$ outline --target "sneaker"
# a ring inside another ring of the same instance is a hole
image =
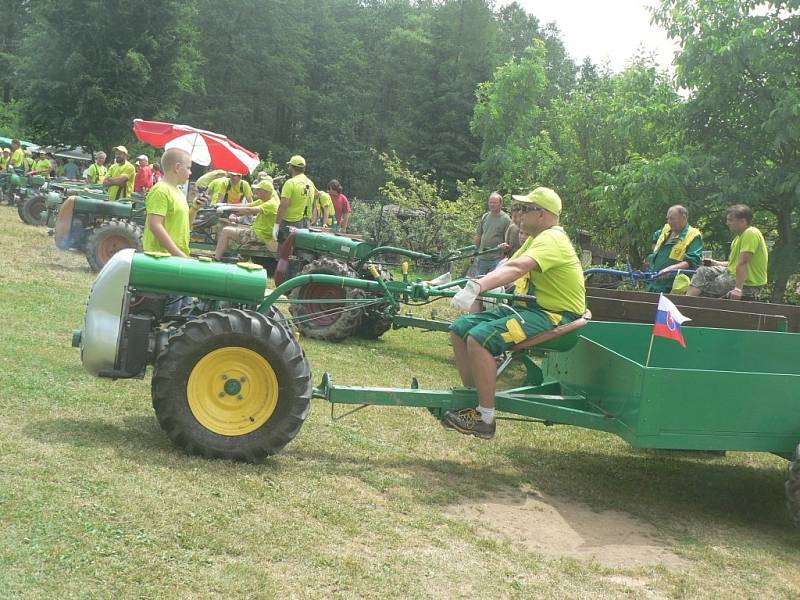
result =
[[[474,408],[468,408],[455,411],[447,411],[442,419],[442,423],[445,428],[451,428],[463,434],[473,435],[482,439],[490,439],[494,437],[496,429],[496,421],[488,424],[483,421],[479,412]]]

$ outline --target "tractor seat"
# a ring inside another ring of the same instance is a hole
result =
[[[586,325],[592,318],[591,312],[588,308],[583,315],[583,316],[567,324],[558,326],[550,330],[538,334],[510,347],[508,352],[515,352],[527,349],[536,346],[540,349],[560,352],[570,350],[577,342],[579,338],[579,330]]]

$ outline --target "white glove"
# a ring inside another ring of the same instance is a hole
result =
[[[451,300],[451,305],[463,311],[468,311],[471,307],[480,293],[481,292],[480,285],[476,280],[470,279],[467,282],[464,288],[459,291]]]
[[[279,225],[275,224],[273,227],[272,235],[272,239],[277,241],[278,237],[279,229]]]

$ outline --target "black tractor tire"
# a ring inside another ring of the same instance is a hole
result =
[[[45,197],[41,194],[32,194],[18,204],[18,213],[22,221],[29,225],[40,226],[44,226],[47,221],[40,216],[46,209],[46,202]]]
[[[392,328],[392,320],[381,314],[376,315],[373,311],[376,307],[366,308],[362,321],[356,330],[355,335],[361,338],[371,340],[377,340],[386,332]],[[381,266],[379,270],[381,277],[384,281],[390,281],[394,279],[389,271]],[[380,297],[384,294],[378,293],[367,293],[366,297]],[[375,279],[368,271],[363,274],[364,279]]]
[[[354,335],[363,318],[363,309],[354,303],[332,304],[293,304],[291,300],[334,299],[352,300],[364,297],[363,290],[329,284],[311,283],[294,289],[290,293],[290,311],[294,320],[294,324],[301,334],[316,339],[337,342]],[[299,275],[316,274],[324,274],[355,278],[356,274],[346,263],[327,257],[320,257],[305,266]],[[314,314],[332,311],[315,317]]]
[[[151,387],[153,407],[159,424],[175,444],[190,454],[206,457],[258,463],[268,456],[280,452],[299,432],[309,412],[312,384],[310,366],[299,344],[289,331],[268,317],[253,311],[227,309],[204,314],[176,330],[156,359]],[[228,388],[229,383],[235,380],[240,388]]]
[[[108,261],[117,251],[128,248],[132,248],[138,250],[142,250],[142,228],[134,223],[112,219],[94,228],[87,237],[85,245],[85,253],[87,261],[94,272],[99,272]]]
[[[795,451],[793,460],[789,462],[788,471],[788,478],[785,484],[786,505],[791,519],[795,526],[800,528],[800,445]]]

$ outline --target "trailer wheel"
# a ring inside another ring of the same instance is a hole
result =
[[[157,356],[152,381],[152,402],[159,424],[173,442],[190,454],[255,463],[282,450],[299,432],[309,411],[312,388],[310,366],[299,344],[287,330],[264,315],[251,311],[229,309],[205,314],[181,327],[169,339],[165,349]]]
[[[92,231],[87,238],[85,246],[85,253],[87,261],[94,272],[99,272],[115,253],[122,249],[133,248],[137,250],[142,250],[142,229],[138,225],[128,222],[113,219],[101,224]]]
[[[330,341],[340,341],[354,334],[361,322],[363,315],[363,308],[353,303],[344,302],[340,304],[332,303],[312,303],[303,304],[290,303],[290,311],[294,319],[294,324],[302,334],[312,338]],[[351,300],[363,297],[363,290],[330,284],[309,283],[293,290],[290,294],[290,300]],[[355,273],[347,264],[331,258],[321,257],[306,265],[299,275],[316,274],[324,274],[355,278]]]
[[[788,478],[785,484],[786,504],[789,514],[795,526],[800,528],[800,444],[795,451],[793,460],[789,463],[788,472]]]
[[[45,220],[41,216],[46,209],[45,197],[40,194],[34,194],[26,198],[18,204],[18,213],[22,221],[30,225],[40,226],[45,224]]]

